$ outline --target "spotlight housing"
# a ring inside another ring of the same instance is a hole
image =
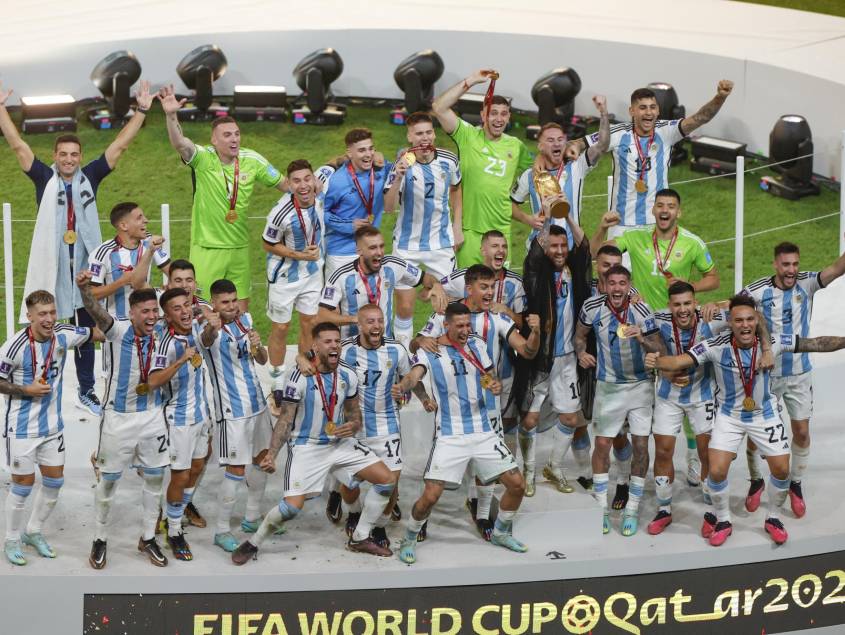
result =
[[[775,196],[796,200],[808,195],[818,195],[820,191],[819,186],[813,182],[813,157],[804,155],[812,155],[814,148],[809,122],[801,115],[783,115],[776,122],[770,134],[769,157],[772,162],[786,162],[772,167],[772,170],[778,173],[777,177],[762,177],[760,185],[762,189]]]
[[[179,63],[176,69],[177,73],[185,85],[194,92],[188,103],[178,112],[179,120],[209,120],[215,117],[228,114],[228,109],[213,100],[213,83],[225,74],[228,63],[224,54],[220,48],[212,44],[207,44],[191,50]]]
[[[575,99],[580,92],[582,84],[578,74],[572,67],[559,67],[549,72],[537,80],[532,87],[531,94],[532,99],[538,107],[538,125],[527,126],[526,131],[527,138],[536,139],[542,126],[552,121],[562,126],[569,137],[583,136],[587,128],[575,117]]]
[[[38,96],[25,96],[21,98],[22,125],[21,126],[22,132],[30,134],[35,133],[71,132],[77,131],[76,112],[76,100],[70,95],[62,95]]]
[[[390,121],[398,125],[404,125],[406,115],[413,112],[430,110],[433,97],[434,85],[442,76],[444,69],[444,64],[439,54],[432,49],[425,49],[409,56],[400,63],[394,72],[394,80],[404,95],[404,108],[398,108],[391,112]]]
[[[141,65],[134,54],[126,50],[120,50],[110,54],[101,60],[94,68],[91,73],[90,78],[107,102],[107,108],[96,107],[88,111],[88,119],[96,129],[106,129],[123,126],[128,118],[132,115],[130,89],[141,76]]]
[[[234,118],[240,121],[282,121],[285,116],[287,101],[287,95],[285,86],[237,85],[234,89],[231,112]]]
[[[652,82],[647,85],[647,88],[654,91],[659,110],[659,119],[668,120],[683,119],[686,115],[686,111],[684,106],[679,104],[679,98],[673,86],[666,82]],[[683,145],[683,140],[673,146],[671,152],[671,162],[676,163],[685,160],[688,154]]]
[[[330,86],[343,73],[343,60],[334,48],[323,48],[313,52],[301,60],[293,70],[295,81],[303,93],[304,102],[292,111],[294,124],[303,124],[307,123],[319,125],[340,124],[344,121],[346,113],[345,106],[330,102],[331,95]]]

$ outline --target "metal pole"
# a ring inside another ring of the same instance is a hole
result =
[[[15,306],[13,272],[12,230],[11,217],[11,203],[3,203],[2,209],[3,217],[4,270],[5,290],[6,337],[6,339],[11,338],[15,330]]]
[[[170,239],[171,237],[170,230],[170,211],[169,204],[163,203],[161,206],[161,220],[162,236],[165,240],[165,249],[173,256],[173,250]],[[167,275],[163,274],[163,281],[166,285],[168,279]]]
[[[842,131],[840,150],[840,219],[839,242],[839,254],[845,253],[845,130]]]
[[[608,174],[607,181],[607,210],[609,211],[612,207],[612,202],[613,180],[613,176]]]
[[[738,156],[736,163],[735,226],[735,273],[734,292],[737,293],[744,287],[743,278],[744,231],[744,192],[745,156]]]

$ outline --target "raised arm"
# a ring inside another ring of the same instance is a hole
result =
[[[110,168],[114,169],[121,155],[123,154],[142,127],[153,101],[153,97],[150,93],[150,81],[142,80],[136,95],[136,101],[137,107],[135,113],[126,124],[115,139],[107,148],[104,154],[107,162]]]
[[[845,274],[845,254],[843,254],[832,263],[820,272],[819,277],[819,281],[822,286],[826,286],[839,277]]]
[[[821,336],[809,338],[799,338],[796,345],[795,352],[818,352],[820,353],[836,351],[845,348],[845,337],[827,336]]]
[[[444,312],[448,302],[448,298],[442,286],[437,278],[427,272],[423,274],[422,285],[428,292],[428,297],[434,311],[440,313]]]
[[[684,135],[688,135],[703,125],[712,120],[719,111],[734,87],[733,81],[723,79],[719,81],[716,95],[693,115],[685,118],[681,121],[681,128]]]
[[[527,359],[532,359],[536,356],[539,349],[540,341],[540,320],[538,315],[534,314],[529,314],[526,319],[526,323],[530,328],[530,332],[527,338],[523,337],[516,329],[512,330],[508,339],[508,344],[521,356]]]
[[[593,101],[600,115],[600,121],[598,133],[598,141],[586,150],[588,163],[593,166],[598,162],[602,154],[608,151],[610,140],[610,130],[609,117],[606,106],[606,97],[602,95],[593,96]]]
[[[715,266],[711,269],[703,274],[701,278],[693,283],[691,283],[696,293],[714,290],[718,289],[720,285],[720,279],[719,274]]]
[[[114,323],[114,319],[92,295],[92,286],[90,282],[92,275],[89,270],[84,270],[77,275],[76,280],[84,306],[93,320],[97,328],[104,333],[108,331]]]
[[[29,145],[23,141],[6,108],[6,104],[9,98],[12,94],[14,90],[3,91],[2,86],[0,82],[0,131],[5,138],[9,146],[15,154],[20,167],[26,172],[30,170],[34,161],[35,156]]]
[[[188,138],[184,136],[181,126],[178,121],[177,113],[187,100],[183,98],[182,100],[176,100],[174,88],[170,85],[161,89],[158,94],[158,98],[165,113],[167,130],[170,143],[185,162],[190,161],[196,151],[194,143]]]
[[[394,212],[398,210],[399,206],[399,198],[401,186],[408,168],[409,167],[403,156],[394,164],[394,178],[389,188],[384,194],[384,212]]]
[[[462,225],[462,187],[459,185],[451,187],[449,196],[450,202],[450,207],[452,214],[452,223],[455,242],[454,247],[456,250],[460,248],[464,241]]]
[[[486,81],[489,76],[496,72],[491,69],[482,69],[473,73],[465,79],[450,88],[436,98],[432,104],[432,109],[433,113],[437,118],[446,134],[451,134],[458,128],[458,116],[451,109],[464,94],[469,91],[471,87]]]
[[[606,241],[608,229],[621,221],[618,212],[608,211],[602,217],[596,231],[590,240],[590,246],[591,254],[595,257],[600,247],[606,242],[609,244],[616,244],[613,240]]]
[[[207,348],[211,347],[218,335],[219,330],[221,327],[221,320],[219,316],[216,312],[211,312],[207,317],[203,330],[200,335],[200,339],[204,347]]]

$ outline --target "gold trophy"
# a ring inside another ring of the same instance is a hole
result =
[[[545,171],[539,174],[534,173],[533,180],[536,191],[541,200],[556,196],[562,193],[559,181],[549,172]],[[560,219],[567,219],[570,209],[570,203],[565,200],[558,200],[550,207],[550,213],[553,218]]]

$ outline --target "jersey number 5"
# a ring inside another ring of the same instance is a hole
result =
[[[497,158],[487,156],[487,165],[484,169],[485,172],[494,176],[499,177],[505,176],[506,169],[507,165],[505,161]]]

